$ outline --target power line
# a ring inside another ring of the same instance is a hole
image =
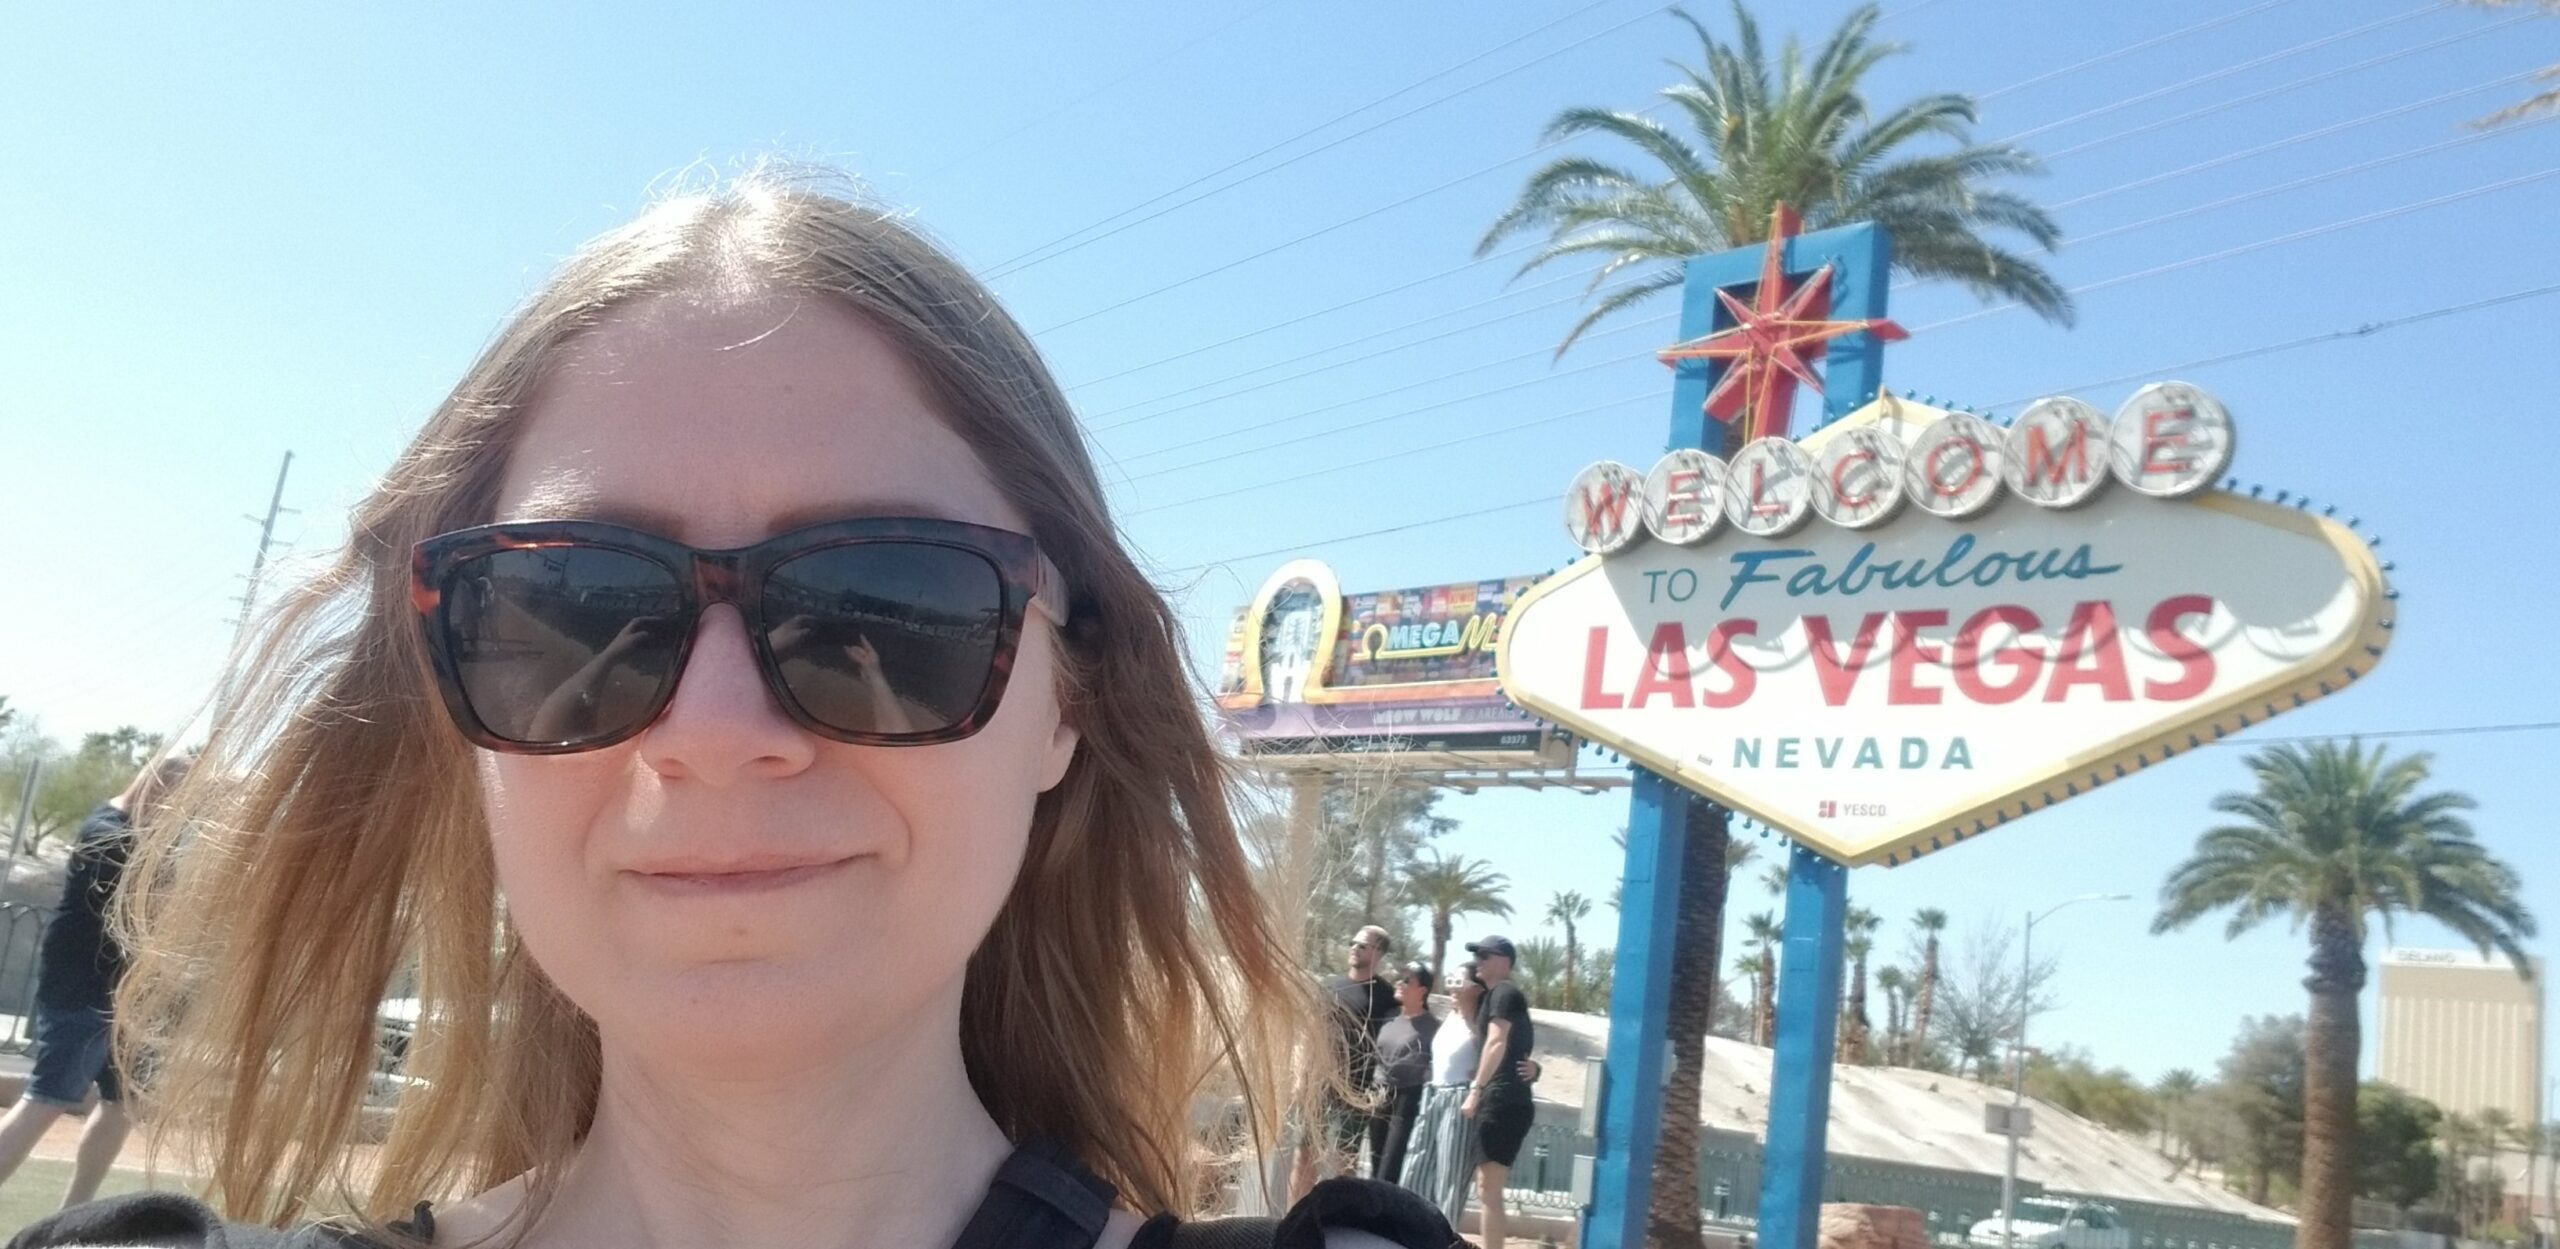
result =
[[[2351,730],[2341,734],[2316,735],[2273,738],[2238,739],[2226,738],[2211,744],[2228,745],[2263,745],[2285,743],[2304,743],[2334,739],[2339,736],[2375,739],[2475,735],[2503,733],[2551,731],[2560,728],[2560,721],[2485,724],[2386,730]]]
[[[2450,149],[2522,131],[2526,126],[2545,124],[2554,118],[2543,118],[2523,125],[2476,131],[2353,165],[2336,168],[2108,229],[2070,240],[2075,245],[2098,241],[2157,225],[2365,172]]]
[[[1322,430],[1129,476],[1132,483],[1189,471],[1219,463],[1308,443],[1505,393],[1521,390],[1562,378],[1642,360],[1654,354],[1649,350],[1624,356],[1610,357],[1566,370],[1551,371],[1523,381],[1508,383],[1419,407],[1371,417]],[[1166,452],[1182,450],[1239,433],[1268,428],[1377,397],[1373,395],[1256,424],[1215,436],[1161,449]],[[1405,391],[1483,370],[1477,367],[1397,388]],[[1647,321],[1633,322],[1609,331],[1612,335],[1647,326],[1668,318],[1667,314]],[[1150,452],[1130,459],[1146,458],[1158,452]]]
[[[1241,11],[1233,18],[1151,60],[1147,61],[1063,104],[1045,111],[1020,125],[914,178],[908,185],[914,186],[968,162],[1032,130],[1049,123],[1104,94],[1224,34],[1247,21],[1261,16],[1279,7],[1279,0],[1271,0],[1261,6]]]
[[[1529,293],[1584,279],[1584,275],[1567,273],[1528,286],[1507,288],[1501,293],[1476,302],[1444,310],[1386,330],[1369,333],[1221,377],[1086,415],[1089,422],[1237,381],[1340,350],[1376,342],[1379,337],[1499,303]],[[1092,426],[1099,433],[1146,423],[1170,414],[1218,402],[1292,380],[1478,330],[1532,312],[1542,311],[1584,297],[1578,294],[1565,301],[1549,301],[1458,327],[1454,330],[1345,359],[1326,366],[1121,421]]]
[[[1389,102],[1504,50],[1571,21],[1608,4],[1612,0],[1593,1],[1559,18],[1455,63],[1418,81],[1350,110],[1164,192],[999,263],[988,272],[987,277],[1001,277],[1055,257],[1071,247],[1053,253],[1049,250],[1072,242],[1076,247],[1096,240],[1090,238],[1074,243],[1079,237],[1251,163],[1369,110]],[[1579,45],[1572,45],[1551,51],[1512,69],[1390,119],[1398,120],[1458,97],[1499,78],[1540,63]],[[1228,189],[1273,171],[1266,169],[1213,190],[1209,195]],[[1374,129],[1375,125],[1330,142],[1325,148]],[[1303,153],[1271,168],[1276,169],[1312,153]],[[1663,10],[1656,8],[1640,16],[1651,16]],[[1604,34],[1632,23],[1622,23]]]
[[[2445,7],[2440,3],[2429,3],[2396,15],[2302,43],[2279,51],[2132,96],[2015,133],[1996,141],[2001,144],[2012,143],[2227,77],[2437,11]]]
[[[1124,223],[1018,266],[989,275],[1000,279],[1077,250],[1251,182],[1454,99],[1650,18],[1662,10],[1654,10],[1637,16],[1408,111],[1381,120],[1225,184]],[[1482,171],[1456,179],[1316,233],[1321,234],[1445,190],[1533,156],[1557,143],[1548,143]]]
[[[2399,327],[2519,301],[2560,294],[2560,283],[2553,283],[2367,323],[2352,328],[2311,335],[2076,384],[2065,390],[2083,390],[2198,368],[2215,366],[2340,340],[2367,337]],[[1988,406],[1986,412],[2031,402],[2053,392],[2049,391],[2007,399]]]
[[[2065,210],[2131,190],[2139,189],[2287,148],[2468,96],[2507,86],[2540,75],[2540,70],[2530,70],[2484,83],[2477,84],[2380,111],[2152,175],[2103,190],[2059,201],[2047,206],[2052,211]]]
[[[1478,258],[1462,264],[1307,313],[1276,322],[1211,343],[1195,347],[1095,378],[1078,382],[1066,387],[1070,392],[1102,384],[1334,313],[1445,278],[1476,269],[1482,263]],[[1489,255],[1481,259],[1499,259],[1533,249],[1540,245],[1533,241]]]
[[[2540,13],[2526,12],[2509,18],[2309,76],[2205,106],[2053,152],[2043,157],[2048,161],[2064,159],[2118,141],[2162,130],[2197,119],[2433,50],[2483,36],[2512,25],[2540,17]]]
[[[2087,294],[2111,287],[2122,287],[2122,284],[2130,284],[2148,279],[2152,276],[2161,276],[2186,269],[2191,269],[2227,259],[2232,259],[2232,256],[2243,256],[2251,251],[2261,251],[2278,246],[2286,246],[2286,243],[2298,243],[2306,238],[2314,238],[2325,233],[2337,233],[2337,230],[2347,230],[2358,225],[2364,225],[2388,218],[2396,218],[2396,215],[2406,215],[2406,212],[2416,212],[2427,207],[2435,207],[2460,200],[2468,200],[2479,195],[2489,195],[2502,189],[2510,189],[2529,182],[2537,182],[2548,177],[2560,177],[2560,169],[2546,169],[2535,174],[2525,174],[2515,179],[2506,179],[2506,182],[2494,182],[2483,187],[2474,187],[2463,192],[2450,192],[2450,195],[2443,195],[2409,205],[2403,205],[2379,212],[2368,212],[2355,218],[2350,218],[2325,225],[2316,225],[2308,230],[2295,230],[2285,235],[2276,235],[2276,238],[2262,238],[2252,243],[2244,243],[2236,248],[2223,248],[2213,253],[2204,253],[2204,256],[2190,256],[2186,259],[2144,269],[2133,274],[2121,274],[2110,279],[2102,279],[2102,282],[2090,282],[2079,287],[2071,287],[2071,294]],[[2480,138],[2488,138],[2488,133],[2478,133],[2478,136],[2460,136],[2444,143],[2436,143],[2428,148],[2417,148],[2417,151],[2410,151],[2378,161],[2370,161],[2364,166],[2350,166],[2350,169],[2337,169],[2337,171],[2324,171],[2324,174],[2314,174],[2306,179],[2298,179],[2290,184],[2278,184],[2278,187],[2267,187],[2256,192],[2250,192],[2219,202],[2215,205],[2202,205],[2202,207],[2189,207],[2189,210],[2178,210],[2153,218],[2128,225],[2122,225],[2114,230],[2106,230],[2100,235],[2092,235],[2092,238],[2102,238],[2119,233],[2126,233],[2160,223],[2166,223],[2166,220],[2178,220],[2200,212],[2206,212],[2217,207],[2229,207],[2234,202],[2243,202],[2243,200],[2255,200],[2255,197],[2264,197],[2296,187],[2304,187],[2315,182],[2325,182],[2333,177],[2343,177],[2356,171],[2361,171],[2402,159],[2409,159],[2420,154],[2427,154],[2427,151],[2437,151],[2448,146],[2460,146],[2460,143],[2469,143]],[[1155,476],[1167,476],[1167,473],[1179,473],[1190,468],[1200,468],[1211,463],[1219,463],[1244,456],[1259,456],[1267,450],[1275,450],[1300,443],[1308,443],[1308,440],[1321,440],[1337,433],[1347,433],[1347,430],[1359,430],[1359,427],[1375,427],[1375,425],[1383,425],[1391,420],[1401,420],[1412,415],[1421,415],[1421,412],[1433,412],[1456,402],[1464,402],[1464,399],[1452,399],[1452,402],[1439,402],[1439,404],[1426,404],[1426,407],[1416,407],[1416,410],[1405,410],[1380,417],[1368,417],[1358,422],[1349,422],[1349,425],[1340,425],[1315,435],[1298,435],[1298,438],[1289,438],[1278,443],[1269,443],[1245,450],[1234,450],[1234,453],[1221,453],[1221,456],[1209,456],[1198,461],[1192,461],[1168,468],[1156,468],[1146,473],[1134,473],[1131,481],[1144,481],[1144,479],[1155,479]],[[1529,351],[1518,356],[1511,356],[1480,366],[1469,366],[1469,369],[1460,369],[1452,374],[1441,374],[1438,379],[1425,379],[1394,387],[1386,392],[1380,392],[1338,402],[1304,412],[1295,412],[1291,415],[1250,427],[1249,430],[1265,430],[1273,425],[1278,425],[1295,420],[1304,420],[1309,417],[1333,410],[1341,410],[1341,407],[1350,407],[1354,404],[1390,394],[1397,394],[1408,389],[1418,389],[1418,386],[1425,386],[1466,374],[1472,374],[1483,369],[1490,369],[1490,366],[1500,366],[1500,363],[1510,363],[1546,353],[1546,348],[1536,348],[1536,351]],[[1216,433],[1170,445],[1165,448],[1156,448],[1132,457],[1132,461],[1139,461],[1139,458],[1152,458],[1152,456],[1165,456],[1165,453],[1175,453],[1175,450],[1186,450],[1227,438],[1232,438],[1240,433],[1247,433],[1247,430],[1224,430],[1224,433]],[[1948,325],[1959,325],[1967,320],[1979,320],[1979,317],[1987,317],[2023,306],[2010,301],[2010,305],[1995,305],[1954,317],[1948,317],[1948,320],[1939,320],[1912,331],[1912,333],[1925,333],[1925,330],[1938,330],[1938,328],[1948,328]],[[1615,363],[1626,363],[1631,356],[1620,356],[1620,358],[1605,358],[1605,361],[1596,361],[1588,366],[1582,366],[1582,369],[1570,369],[1562,374],[1546,374],[1543,379],[1538,379],[1508,386],[1495,386],[1495,389],[1489,389],[1481,394],[1474,394],[1466,399],[1479,399],[1490,394],[1497,394],[1529,384],[1536,384],[1536,381],[1548,381],[1556,376],[1568,376],[1579,371],[1592,371],[1592,369],[1603,369],[1603,366],[1615,366]],[[1629,328],[1636,328],[1636,325],[1649,325],[1649,322],[1631,322],[1631,325],[1622,325],[1616,330],[1610,330],[1610,333],[1621,333]],[[1906,287],[1916,279],[1902,279],[1902,282],[1897,282],[1897,287]],[[1508,320],[1508,317],[1495,317],[1495,320]],[[1198,407],[1198,404],[1185,404],[1185,407]],[[1260,389],[1260,386],[1252,386],[1252,389]],[[1157,412],[1157,415],[1165,415],[1165,412]],[[1518,316],[1518,311],[1512,314]],[[1271,383],[1277,385],[1277,380]],[[1146,419],[1152,421],[1152,416]],[[1166,506],[1172,508],[1172,503]],[[1307,374],[1298,374],[1299,377]],[[1237,395],[1245,392],[1236,392]],[[1176,410],[1167,410],[1168,413]]]
[[[2446,150],[2507,135],[2560,118],[2542,118],[2516,126],[2472,132],[2350,166],[2344,166],[2113,227],[2063,241],[2057,251],[2131,233],[2140,230],[2369,171]],[[1891,289],[1900,290],[1927,280],[1907,276],[1894,282]]]
[[[1282,477],[1256,480],[1213,493],[1139,508],[1124,513],[1128,518],[1262,490],[1512,433],[1588,415],[1634,402],[1659,400],[1659,391],[1649,389],[1645,393],[1623,396],[1586,407],[1475,432],[1429,444],[1404,449]]]
[[[2295,136],[2079,196],[2052,206],[2057,209],[2084,205],[2179,176],[2217,167],[2432,105],[2538,75],[2540,71],[2527,71],[2507,78],[2432,97],[2427,100],[2379,111],[2348,122],[2318,128]],[[1550,301],[1474,323],[1462,329],[1380,349],[1331,364],[1304,370],[1284,377],[1122,421],[1092,426],[1096,433],[1104,433],[1205,406],[1278,385],[1452,337],[1521,316],[1576,303],[1587,297],[1588,292]],[[2272,195],[2312,183],[2348,175],[2513,131],[2514,127],[2475,132],[2428,147],[2299,180],[2124,225],[2064,241],[2063,247],[2075,246]],[[1581,275],[1574,274],[1524,288],[1518,288],[1458,309],[1450,309],[1316,350],[1276,360],[1214,380],[1087,415],[1089,422],[1269,371],[1420,326],[1463,311],[1484,307],[1525,291],[1549,288]],[[1465,270],[1473,265],[1463,265],[1322,311],[1330,312]],[[1127,458],[1142,459],[1244,432],[1237,430],[1146,452]],[[1239,341],[1261,331],[1253,331],[1169,357],[1161,363]],[[1894,283],[1894,289],[1905,289],[1927,280],[1905,276]],[[1301,322],[1324,313],[1310,313],[1268,328]],[[1529,357],[1521,355],[1490,363],[1485,368]],[[1117,377],[1151,367],[1153,363],[1111,375]],[[1374,398],[1398,392],[1392,390],[1365,397]],[[1513,254],[1537,245],[1533,243],[1513,250]]]
[[[2284,736],[2252,736],[2239,733],[2198,743],[2205,747],[2260,747],[2276,745],[2334,742],[2340,739],[2389,739],[2548,731],[2560,728],[2560,721],[2505,724],[2462,725],[2433,728],[2370,730],[2343,730],[2335,733]],[[1576,769],[1578,773],[1586,775],[1618,775],[1631,773],[1632,769],[1625,765],[1600,764]]]
[[[1368,220],[1391,210],[1443,192],[1483,176],[1520,163],[1535,156],[1539,153],[1560,145],[1560,141],[1540,145],[1519,156],[1503,160],[1411,195],[1406,196],[1389,203],[1298,236],[1278,244],[1273,245],[1214,267],[1140,293],[1136,295],[1065,321],[1055,323],[1037,332],[1042,335],[1067,328],[1091,319],[1105,315],[1161,295],[1241,266],[1245,264],[1268,256],[1357,223]],[[2170,91],[2207,82],[2240,70],[2306,51],[2383,26],[2389,25],[2427,11],[2426,7],[2392,18],[2386,19],[2334,35],[2311,41],[2279,53],[2273,54],[2231,69],[2194,78],[2180,84],[2131,97],[2088,111],[2038,129],[2013,136],[2004,142],[2012,141],[2027,134],[2038,133],[2042,130],[2095,116],[2153,98]],[[2219,21],[2209,21],[2158,38],[2155,42],[2165,42],[2219,24]],[[1646,14],[1641,14],[1629,21],[1603,31],[1596,35],[1587,37],[1585,42],[1605,35],[1663,10],[1655,10]],[[1194,202],[1203,196],[1169,207],[1162,211],[1167,212]],[[1250,177],[1258,177],[1282,167],[1276,165],[1270,168],[1259,171]],[[1997,89],[1990,94],[2001,94],[2025,83],[2011,85],[2013,87]],[[1008,271],[1003,264],[990,276],[1002,276]],[[1409,112],[1377,124],[1382,125],[1412,114]],[[1658,103],[1641,111],[1648,112],[1662,106]],[[1302,153],[1300,157],[1292,157],[1288,163],[1294,163],[1294,161],[1312,153]],[[2269,0],[2269,4],[2286,2],[2286,0]],[[1573,16],[1577,16],[1587,10],[1578,10]],[[1119,376],[1133,370],[1124,370],[1122,374],[1113,374]],[[1255,159],[1254,157],[1247,157],[1246,162]],[[2037,79],[2029,79],[2024,82],[2033,82]],[[2266,3],[2259,7],[2270,7]],[[1161,212],[1150,216],[1161,216]],[[1213,174],[1203,177],[1213,177],[1217,175]],[[2511,20],[2523,20],[2519,17]],[[1051,257],[1042,257],[1043,261]],[[1014,262],[1005,262],[1008,266]],[[1147,203],[1153,203],[1157,201],[1151,200]],[[1465,90],[1473,90],[1472,86]],[[1368,133],[1366,130],[1358,133]],[[1369,129],[1376,129],[1375,125]],[[1176,188],[1177,192],[1183,188]],[[1138,207],[1145,207],[1144,203]],[[1363,110],[1354,110],[1355,113]],[[1344,136],[1348,138],[1357,136]],[[1241,185],[1239,183],[1228,185]],[[1329,121],[1326,125],[1333,124]],[[1077,246],[1084,245],[1080,242]],[[1035,252],[1042,249],[1034,249]],[[1088,242],[1095,240],[1084,240]]]
[[[1537,157],[1560,144],[1561,140],[1540,145],[1516,156],[1506,158],[1355,215],[1318,228],[1254,252],[1069,319],[1042,328],[1036,335],[1043,336],[1151,299],[1368,220]]]
[[[1168,569],[1166,573],[1188,573],[1202,571],[1226,564],[1301,552],[1318,547],[1412,531],[1418,529],[1466,520],[1476,519],[1542,504],[1555,504],[1559,496],[1543,494],[1533,498],[1462,513],[1431,517],[1421,520],[1254,552],[1231,555],[1207,562]]]
[[[2287,0],[2266,0],[2251,7],[2097,55],[2067,66],[2043,73],[1975,97],[1977,104],[2178,40],[2188,36],[2230,24],[2291,1]]]
[[[1522,156],[1504,160],[1415,194],[1404,197],[1358,215],[1236,259],[1226,263],[1155,288],[1072,319],[1046,327],[1040,332],[1044,334],[1080,323],[1158,296],[1289,248],[1356,223],[1367,220],[1390,210],[1445,191],[1485,175],[1516,164],[1558,144],[1542,144]],[[2189,79],[2182,83],[2119,100],[2056,122],[2011,136],[2010,141],[2062,125],[2100,115],[2177,90],[2211,81],[2253,66],[2264,64],[2322,46],[2404,20],[2430,10],[2422,8],[2389,18],[2301,44],[2289,49],[2227,69]],[[2524,14],[2484,27],[2415,47],[2368,60],[2341,70],[2334,70],[2234,101],[2226,102],[2145,127],[2086,143],[2046,159],[2053,159],[2136,134],[2214,111],[2220,111],[2314,82],[2378,64],[2463,39],[2477,36],[2514,22],[2526,20],[2533,15]],[[2222,19],[2216,19],[2158,37],[2151,41],[2152,46],[2222,24]],[[1998,89],[1983,98],[2002,93],[2038,80],[2028,79],[2007,88]],[[2243,11],[2243,15],[2290,0],[2269,0],[2255,9]],[[1222,342],[1221,346],[1252,335],[1238,335]],[[1116,411],[1144,405],[1148,400],[1126,405]],[[1118,377],[1139,370],[1131,369],[1110,376]],[[1297,318],[1280,324],[1293,324],[1308,318]],[[1417,282],[1391,289],[1408,289]],[[1443,276],[1458,271],[1453,269],[1436,276]],[[1180,355],[1195,354],[1201,348]],[[1571,301],[1558,301],[1559,305]],[[1274,364],[1262,367],[1278,367]]]
[[[2328,333],[2305,336],[2178,363],[2157,366],[2109,378],[2081,382],[1991,404],[1991,410],[2028,402],[2036,398],[2279,353],[2346,339],[2367,337],[2400,327],[2524,300],[2560,294],[2560,282],[2423,310]],[[1224,564],[1272,556],[1493,515],[1556,502],[1561,496],[1551,491],[1528,499],[1463,513],[1435,516],[1393,526],[1295,543],[1266,550],[1225,556],[1171,570],[1175,572],[1195,571]]]
[[[2335,232],[2560,176],[2560,166],[2521,176],[2346,219],[2070,288],[2066,292],[2074,296],[2111,288]],[[1939,329],[2014,310],[2022,305],[2011,301],[1914,328],[1913,334]]]
[[[1220,340],[1074,384],[1068,389],[1079,390],[1145,371],[1307,321],[1474,269],[1478,262],[1470,261],[1435,273],[1332,305],[1326,308],[1276,322]],[[1976,96],[1977,101],[1987,100],[2040,83],[2050,78],[2068,73],[2217,27],[2292,0],[2265,0],[2260,4],[2237,13],[2195,24],[2134,45],[2101,54],[2060,70],[2038,75]],[[1540,244],[1531,242],[1493,254],[1484,259],[1503,258],[1533,249]],[[1937,0],[1919,0],[1919,2],[1885,16],[1887,20],[1927,6]],[[2210,163],[2160,176],[2161,180],[2210,167]],[[2512,80],[2464,89],[2454,95],[2475,93]],[[2331,130],[2348,128],[2363,121],[2380,120],[2385,114],[2377,114],[2356,123],[2347,123]],[[2083,197],[2055,207],[2065,207],[2096,197]],[[1643,113],[1659,108],[1659,104],[1637,111]],[[2452,98],[2450,94],[2430,103]],[[1540,151],[1555,145],[1541,145]],[[2530,72],[2517,77],[2531,77]],[[2302,137],[2319,137],[2315,134]]]

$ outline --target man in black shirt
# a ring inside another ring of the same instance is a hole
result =
[[[1394,989],[1377,972],[1391,942],[1385,929],[1372,925],[1361,928],[1350,943],[1346,975],[1327,978],[1321,989],[1336,1026],[1335,1060],[1341,1083],[1327,1088],[1323,1100],[1320,1148],[1325,1154],[1326,1169],[1343,1174],[1358,1174],[1362,1141],[1373,1136],[1372,1122],[1385,1117],[1373,1106],[1356,1105],[1344,1097],[1343,1089],[1364,1098],[1376,1083],[1377,1059],[1376,1039],[1382,1027],[1397,1011]],[[1317,1149],[1300,1149],[1292,1187],[1301,1196],[1314,1185],[1318,1170]]]
[[[1513,980],[1517,948],[1505,937],[1491,936],[1465,947],[1476,958],[1478,974],[1488,987],[1482,1006],[1482,1057],[1462,1112],[1474,1121],[1482,1162],[1478,1169],[1482,1249],[1504,1249],[1508,1215],[1502,1200],[1508,1176],[1534,1119],[1534,1103],[1521,1066],[1535,1051],[1535,1029],[1526,995]]]
[[[145,767],[123,792],[97,807],[82,824],[68,861],[61,900],[39,946],[34,1024],[35,1064],[21,1096],[0,1121],[0,1182],[6,1182],[57,1118],[86,1104],[93,1086],[99,1099],[83,1130],[64,1207],[90,1201],[120,1151],[132,1124],[122,1105],[121,1080],[112,1055],[110,1005],[126,956],[107,928],[107,915],[131,850],[135,815],[150,815],[184,773],[185,759],[165,759]]]
[[[1374,1117],[1370,1126],[1371,1178],[1398,1183],[1409,1139],[1418,1115],[1423,1089],[1432,1079],[1431,1050],[1440,1020],[1429,1012],[1428,997],[1437,975],[1426,963],[1412,962],[1403,967],[1394,992],[1400,1014],[1383,1025],[1377,1037],[1378,1091],[1385,1100],[1382,1114]]]

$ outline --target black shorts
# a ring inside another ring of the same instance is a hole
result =
[[[1480,1100],[1475,1120],[1475,1133],[1483,1160],[1509,1168],[1514,1165],[1534,1121],[1534,1101],[1526,1087],[1519,1085],[1502,1085],[1486,1091]]]
[[[102,1101],[121,1101],[121,1080],[113,1055],[110,1015],[102,1009],[37,1007],[34,1022],[35,1061],[24,1091],[28,1099],[61,1108],[76,1108],[85,1103],[93,1087]]]

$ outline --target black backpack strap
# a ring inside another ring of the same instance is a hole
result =
[[[1384,1181],[1338,1178],[1321,1182],[1278,1223],[1274,1249],[1322,1249],[1327,1229],[1367,1231],[1405,1249],[1449,1249],[1463,1244],[1440,1209],[1410,1190]]]
[[[986,1196],[955,1242],[954,1249],[1091,1249],[1105,1227],[1116,1193],[1110,1186],[1069,1159],[1062,1150],[1042,1141],[1021,1145],[999,1170]]]
[[[1405,1249],[1452,1249],[1463,1244],[1440,1210],[1409,1190],[1380,1181],[1339,1178],[1320,1183],[1282,1219],[1234,1218],[1175,1224],[1167,1215],[1150,1222],[1132,1242],[1130,1249],[1323,1249],[1328,1230],[1367,1231]]]
[[[1207,1249],[1274,1249],[1278,1221],[1265,1218],[1229,1218],[1176,1224],[1167,1216],[1161,1216],[1158,1223],[1152,1223],[1131,1243],[1130,1249]],[[1160,1239],[1148,1240],[1145,1230],[1154,1230],[1160,1222],[1165,1227]]]

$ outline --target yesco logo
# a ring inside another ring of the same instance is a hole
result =
[[[1576,476],[1566,499],[1566,530],[1578,547],[1595,554],[1613,554],[1644,534],[1679,546],[1703,542],[1726,524],[1746,536],[1784,536],[1815,516],[1846,529],[1881,526],[1907,503],[1939,517],[1959,520],[1980,514],[2007,492],[2043,508],[2064,509],[2086,503],[2112,480],[2141,494],[2168,499],[2193,494],[2216,481],[2232,460],[2233,430],[2228,410],[2201,388],[2165,381],[2138,391],[2111,420],[2086,402],[2062,396],[2031,404],[2006,431],[1975,415],[1949,412],[1906,442],[1880,425],[1859,425],[1830,432],[1815,452],[1783,438],[1760,438],[1743,446],[1729,463],[1692,448],[1672,451],[1645,473],[1613,460],[1593,464]]]

